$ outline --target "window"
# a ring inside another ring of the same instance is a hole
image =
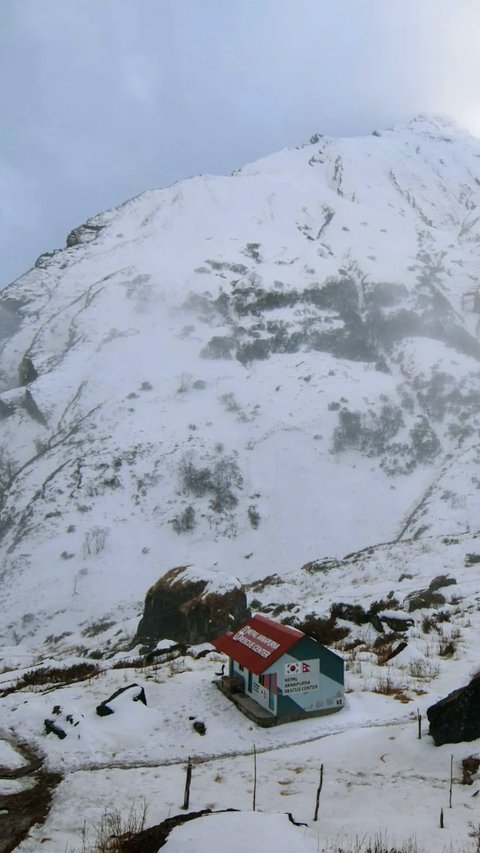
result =
[[[260,675],[259,678],[259,684],[263,687],[265,687],[265,677],[264,675]]]
[[[239,664],[239,670],[243,672],[244,670],[244,666],[241,664]]]

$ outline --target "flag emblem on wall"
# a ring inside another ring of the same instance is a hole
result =
[[[292,662],[285,664],[285,674],[290,675],[288,674],[310,673],[310,663],[298,661],[296,662]]]

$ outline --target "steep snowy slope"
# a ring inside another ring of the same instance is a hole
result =
[[[0,634],[8,642],[61,633],[110,613],[116,621],[134,616],[148,586],[171,566],[192,562],[252,581],[273,573],[285,574],[309,561],[393,540],[478,530],[480,358],[480,143],[446,121],[421,117],[407,125],[363,138],[335,140],[317,135],[303,147],[274,154],[227,177],[199,177],[145,194],[94,218],[70,234],[65,249],[40,257],[35,267],[1,293],[0,430],[1,466],[2,608]]]

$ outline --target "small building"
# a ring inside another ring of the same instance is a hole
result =
[[[271,726],[280,723],[339,711],[344,706],[344,663],[342,657],[295,628],[282,624],[262,615],[255,615],[235,632],[228,632],[213,641],[214,648],[230,657],[228,675],[217,682],[217,686],[249,717],[260,725]]]

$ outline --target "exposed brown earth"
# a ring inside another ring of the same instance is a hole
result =
[[[0,796],[0,853],[11,853],[27,836],[32,826],[43,823],[48,815],[54,790],[61,780],[61,775],[57,773],[48,773],[42,770],[43,758],[36,753],[30,746],[19,742],[12,742],[12,746],[21,754],[26,762],[19,768],[12,769],[0,767],[0,779],[30,779],[32,786],[25,790],[19,792]]]

